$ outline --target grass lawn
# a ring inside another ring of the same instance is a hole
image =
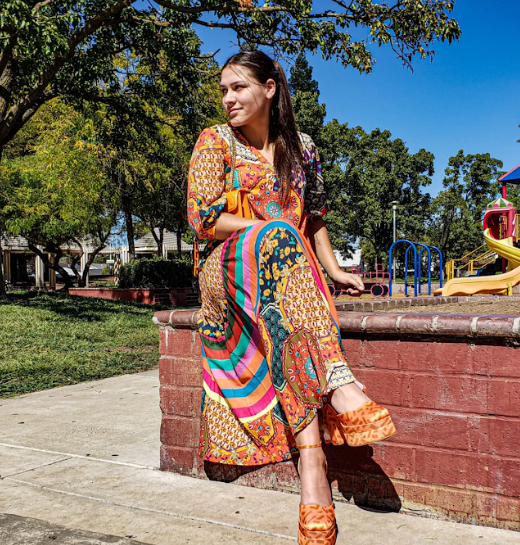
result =
[[[159,308],[138,304],[69,296],[58,293],[26,293],[10,293],[7,300],[0,300],[0,398],[71,384],[150,369],[158,364],[158,332],[152,321],[152,316]]]

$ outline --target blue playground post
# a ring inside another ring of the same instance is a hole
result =
[[[426,249],[428,254],[428,295],[431,295],[431,254],[429,246],[425,245],[421,243],[416,243],[418,246],[422,246],[418,256],[418,274],[419,282],[418,291],[421,295],[421,281],[422,275],[421,273],[422,263],[421,259],[423,251]]]
[[[438,252],[440,261],[440,286],[442,289],[443,281],[443,259],[442,252],[437,247],[415,242],[415,243],[405,239],[401,239],[392,244],[389,251],[389,269],[390,273],[389,292],[389,296],[392,297],[392,282],[393,278],[392,261],[392,254],[394,246],[400,243],[404,243],[408,244],[405,254],[405,296],[408,296],[408,253],[412,248],[414,252],[414,293],[416,297],[421,293],[421,287],[420,283],[421,275],[421,259],[423,251],[426,250],[428,254],[428,295],[431,295],[431,250],[433,249]],[[417,246],[421,247],[420,252],[417,254]]]
[[[392,255],[393,249],[397,244],[404,243],[409,244],[405,254],[405,296],[408,296],[408,284],[407,280],[408,260],[408,251],[412,248],[414,252],[414,294],[417,298],[417,249],[414,243],[405,239],[401,239],[392,244],[390,248],[389,255],[389,269],[390,273],[389,292],[390,298],[392,295],[392,277],[393,273],[392,268]]]
[[[443,286],[443,258],[441,250],[438,247],[432,246],[429,247],[437,251],[439,255],[440,265],[440,277],[439,282],[440,280],[440,288],[444,287]]]

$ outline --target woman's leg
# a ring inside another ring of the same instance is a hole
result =
[[[330,506],[332,502],[330,487],[326,474],[326,458],[322,448],[303,448],[300,452],[299,469],[301,485],[301,505],[310,505],[314,504],[326,506]],[[320,444],[320,435],[318,423],[318,419],[314,418],[310,424],[295,437],[297,446]]]

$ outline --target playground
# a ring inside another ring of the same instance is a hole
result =
[[[520,215],[514,205],[507,200],[507,183],[520,185],[520,164],[497,180],[502,183],[502,195],[487,205],[483,220],[483,232],[484,244],[458,259],[452,259],[446,263],[444,272],[444,263],[442,251],[437,247],[404,239],[396,240],[389,249],[388,270],[381,264],[377,264],[375,271],[366,272],[354,266],[349,272],[360,276],[365,284],[365,290],[361,298],[366,299],[405,297],[413,290],[413,297],[430,296],[462,296],[483,295],[512,296],[514,287],[520,285]],[[406,248],[404,252],[404,282],[397,278],[395,263],[396,251],[402,247]],[[332,296],[338,301],[349,301],[354,299],[347,295],[345,290],[329,284]],[[439,270],[438,288],[432,280],[433,257],[438,259],[437,265]],[[496,313],[502,305],[497,300],[486,303],[493,306],[492,311]],[[517,301],[511,301],[504,309],[516,308],[520,313],[520,306]],[[468,312],[473,312],[472,303],[467,302],[463,308]],[[424,309],[430,306],[425,302]],[[423,278],[423,272],[428,275]],[[398,289],[404,286],[404,290]]]

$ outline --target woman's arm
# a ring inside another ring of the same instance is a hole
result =
[[[226,240],[233,233],[238,230],[261,222],[263,220],[243,218],[223,211],[218,219],[215,230],[215,238],[219,240]]]
[[[364,290],[364,284],[359,276],[344,272],[339,266],[336,258],[333,252],[324,219],[320,218],[308,224],[307,229],[311,243],[319,261],[329,276],[335,284],[339,284],[353,286],[347,290],[348,295],[359,296]]]

